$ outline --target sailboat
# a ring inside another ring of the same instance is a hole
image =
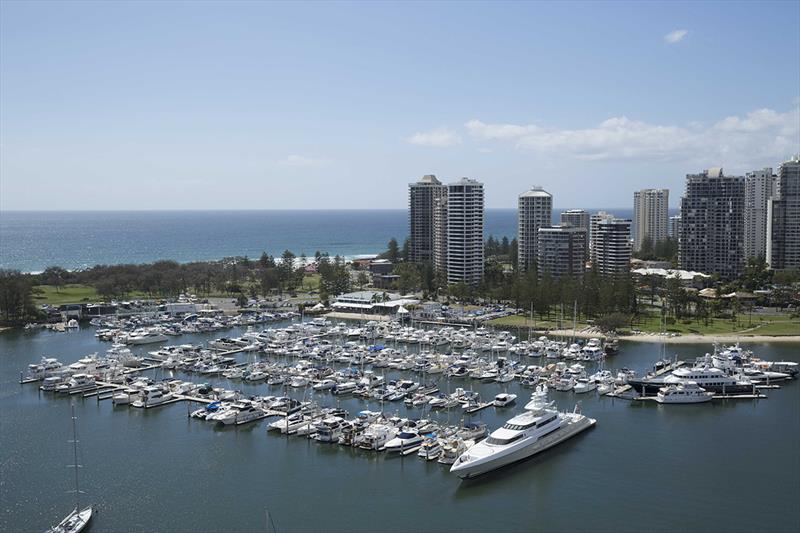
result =
[[[81,467],[78,463],[78,445],[75,408],[72,404],[72,418],[73,437],[72,441],[74,450],[74,461],[75,481],[75,507],[70,514],[65,517],[59,524],[49,529],[47,533],[77,533],[83,530],[88,524],[91,519],[93,512],[92,505],[81,509],[80,506],[79,474],[77,470]]]

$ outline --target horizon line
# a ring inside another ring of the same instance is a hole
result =
[[[363,212],[386,211],[407,211],[409,208],[388,207],[386,208],[249,208],[243,209],[203,208],[171,209],[173,208],[155,209],[0,209],[0,214],[5,213],[99,213],[132,212],[144,213],[151,212],[269,212],[313,211],[340,212],[351,212],[356,211]],[[554,207],[552,211],[574,209],[592,210],[597,209],[609,210],[620,209],[633,209],[632,206],[625,207],[621,206],[611,207],[607,206],[597,207]],[[485,207],[484,210],[517,210],[517,207]],[[671,206],[667,209],[679,209]]]

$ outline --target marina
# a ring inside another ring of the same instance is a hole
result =
[[[530,356],[534,344],[499,332],[484,332],[491,344],[486,351],[464,345],[457,349],[435,342],[433,330],[426,342],[403,342],[397,339],[363,338],[365,324],[310,323],[301,328],[294,319],[256,327],[234,326],[225,332],[225,339],[249,339],[266,327],[270,338],[291,332],[282,346],[268,344],[257,350],[208,350],[220,332],[188,333],[170,343],[132,347],[131,355],[142,358],[141,364],[110,372],[115,381],[96,380],[94,389],[65,394],[37,391],[40,379],[20,381],[19,367],[42,364],[36,354],[19,354],[16,379],[10,369],[4,369],[4,396],[30,409],[64,410],[74,400],[81,420],[98,425],[85,434],[82,445],[114,464],[116,455],[102,443],[109,441],[136,465],[135,450],[148,448],[140,439],[156,439],[172,464],[166,471],[177,469],[204,477],[191,463],[210,452],[208,438],[227,451],[215,459],[220,468],[237,471],[247,479],[240,453],[274,474],[290,466],[307,483],[331,482],[340,475],[356,476],[361,484],[379,483],[378,478],[401,475],[406,484],[421,488],[430,485],[445,493],[444,508],[460,514],[473,499],[494,501],[512,487],[533,481],[543,490],[559,490],[551,475],[575,462],[588,471],[606,468],[605,464],[588,466],[585,458],[606,447],[628,449],[624,436],[635,426],[657,442],[661,417],[702,417],[713,428],[714,405],[636,409],[638,403],[603,395],[596,389],[586,393],[555,388],[564,375],[581,370],[588,376],[619,378],[625,372],[603,370],[610,368],[633,368],[629,375],[666,374],[689,363],[711,347],[691,345],[676,347],[681,353],[652,370],[658,354],[646,345],[624,343],[619,353],[596,361],[574,361],[546,354]],[[490,433],[521,412],[535,391],[534,374],[540,384],[550,384],[549,396],[560,412],[572,413],[576,408],[598,422],[594,430],[570,439],[545,453],[549,441],[541,441],[541,455],[463,482],[448,467],[477,443],[456,433],[473,421]],[[67,365],[86,358],[87,353],[119,352],[112,341],[100,341],[93,326],[72,333],[36,332],[13,334],[23,347],[40,338],[50,357]],[[296,411],[267,409],[243,422],[230,417],[231,423],[197,420],[193,414],[210,406],[239,401],[276,401],[283,397],[298,401]],[[766,413],[791,407],[786,402],[797,399],[797,388],[792,381],[780,385],[770,383],[770,399],[714,398],[711,404],[721,403],[723,413]],[[172,382],[173,387],[208,384],[208,393],[175,392],[167,401],[137,409],[130,398],[115,406],[113,398],[129,389],[139,379],[156,386]],[[169,351],[151,355],[176,341],[183,351],[228,360],[227,370],[203,374],[193,366],[163,368]],[[274,520],[293,529],[325,528],[320,518],[283,516],[280,509],[292,506],[265,481],[250,481],[270,495],[272,504],[264,503]],[[754,351],[764,360],[792,360],[788,352],[766,357],[782,348],[763,346]],[[411,438],[394,452],[382,451],[394,436],[411,429]],[[345,519],[336,523],[353,530],[369,530],[368,521]],[[240,531],[252,530],[259,517],[239,517]],[[369,381],[382,398],[353,393]],[[498,408],[494,401],[506,394],[518,396],[516,403]],[[245,373],[262,367],[266,375],[259,381],[244,380]],[[92,520],[98,524],[119,519],[110,513],[100,512]],[[355,488],[329,502],[320,502],[321,508],[358,494]],[[90,487],[109,482],[104,474],[93,472]],[[393,400],[399,393],[386,390],[391,383],[412,389]],[[357,384],[348,393],[334,395],[335,388],[350,382]],[[291,354],[297,338],[303,343],[305,356]],[[400,499],[418,506],[422,503],[410,493]],[[186,523],[193,523],[189,509],[178,514]],[[553,526],[559,524],[559,516],[543,513]],[[476,350],[468,364],[462,360],[464,351]],[[426,338],[422,330],[407,330],[411,337]],[[108,486],[98,496],[101,501],[111,497]],[[457,369],[464,364],[467,373],[459,379]],[[314,375],[315,369],[328,368],[331,373]],[[187,445],[191,464],[181,458]],[[193,524],[203,530],[215,521]],[[360,426],[359,417],[376,417]],[[291,480],[292,492],[302,489]],[[314,364],[298,364],[308,357]]]

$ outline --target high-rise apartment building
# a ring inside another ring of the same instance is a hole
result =
[[[537,265],[537,256],[538,230],[543,227],[549,227],[552,223],[552,196],[540,187],[534,187],[518,196],[518,266],[521,271],[525,271]]]
[[[721,168],[712,168],[697,174],[687,174],[685,193],[681,200],[681,232],[679,242],[679,262],[682,269],[720,275],[723,279],[731,279],[741,275],[744,265],[744,211],[745,181],[743,177],[725,176]]]
[[[764,169],[747,173],[745,177],[744,240],[744,248],[745,258],[756,257],[766,257],[767,239],[767,202],[773,195],[776,176],[773,175],[772,167]]]
[[[599,223],[605,220],[610,220],[615,218],[613,214],[603,211],[590,215],[590,227],[589,242],[590,258],[592,262],[595,262],[596,258],[594,253],[595,249],[594,243],[596,242],[599,225]]]
[[[677,214],[678,215],[671,216],[669,220],[669,234],[670,238],[676,241],[678,240],[680,235],[681,215]]]
[[[484,193],[483,184],[473,179],[463,178],[458,181],[447,185],[446,240],[447,244],[446,261],[446,272],[448,283],[465,283],[473,285],[480,283],[483,277],[484,259]]]
[[[445,187],[444,194],[434,202],[433,225],[433,263],[435,271],[446,275],[447,269],[447,187]]]
[[[560,215],[560,223],[563,225],[570,225],[576,227],[582,228],[585,230],[584,235],[585,240],[584,247],[584,252],[585,254],[584,261],[588,260],[589,251],[590,216],[588,212],[582,209],[572,209],[562,212]]]
[[[777,270],[795,268],[800,268],[800,155],[780,165],[775,184],[774,196],[768,203],[768,232],[767,259],[771,268]]]
[[[630,270],[631,248],[630,238],[631,226],[631,219],[606,218],[597,222],[597,232],[593,250],[593,267],[597,269],[599,274],[605,276],[614,276],[626,273]]]
[[[540,278],[545,275],[557,278],[569,277],[577,279],[583,275],[585,270],[586,244],[586,228],[570,225],[559,225],[550,227],[543,227],[538,229],[537,257],[537,271]]]
[[[645,240],[649,240],[651,245],[664,241],[668,236],[668,220],[669,191],[665,189],[645,189],[634,192],[633,244],[634,251],[640,251]]]
[[[409,184],[409,217],[410,239],[410,260],[417,263],[434,261],[434,219],[437,202],[446,195],[446,187],[433,175],[425,175],[418,182]]]

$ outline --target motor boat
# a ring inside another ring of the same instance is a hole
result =
[[[172,393],[157,386],[152,386],[144,389],[139,392],[139,397],[130,404],[134,407],[141,408],[148,408],[163,404],[173,399]]]
[[[357,441],[356,444],[361,449],[377,451],[381,449],[385,444],[395,437],[397,433],[397,429],[388,425],[380,423],[375,423],[368,426]]]
[[[337,383],[334,379],[323,379],[312,386],[313,390],[320,391],[333,389]]]
[[[320,442],[329,443],[336,443],[341,435],[342,433],[344,420],[339,417],[326,417],[315,425],[316,432],[313,436],[314,439]]]
[[[395,437],[386,443],[384,447],[385,451],[390,453],[401,452],[417,447],[423,442],[424,438],[416,429],[408,428],[403,428]]]
[[[579,394],[582,393],[586,393],[595,390],[597,387],[597,383],[593,379],[585,378],[579,378],[576,382],[573,388],[574,392]]]
[[[419,449],[418,453],[418,457],[422,458],[429,461],[438,459],[442,452],[442,447],[439,441],[436,437],[425,438],[425,439]]]
[[[516,401],[517,395],[513,394],[505,393],[501,393],[496,395],[494,399],[493,403],[495,407],[504,407],[508,406],[512,404]]]
[[[752,393],[755,389],[755,382],[745,377],[728,375],[724,370],[707,365],[684,367],[678,368],[666,376],[650,377],[639,379],[628,379],[628,383],[637,392],[644,394],[657,394],[662,387],[673,384],[681,384],[690,381],[694,382],[699,386],[710,392],[725,394],[733,394]]]
[[[83,391],[95,390],[97,387],[94,377],[87,374],[75,374],[65,382],[63,382],[55,386],[55,391],[61,393],[66,393],[71,394]]]
[[[685,383],[668,385],[660,389],[656,396],[656,401],[661,404],[685,404],[702,403],[710,401],[713,397],[714,393],[708,392],[703,388],[698,386],[697,383],[689,381]]]

